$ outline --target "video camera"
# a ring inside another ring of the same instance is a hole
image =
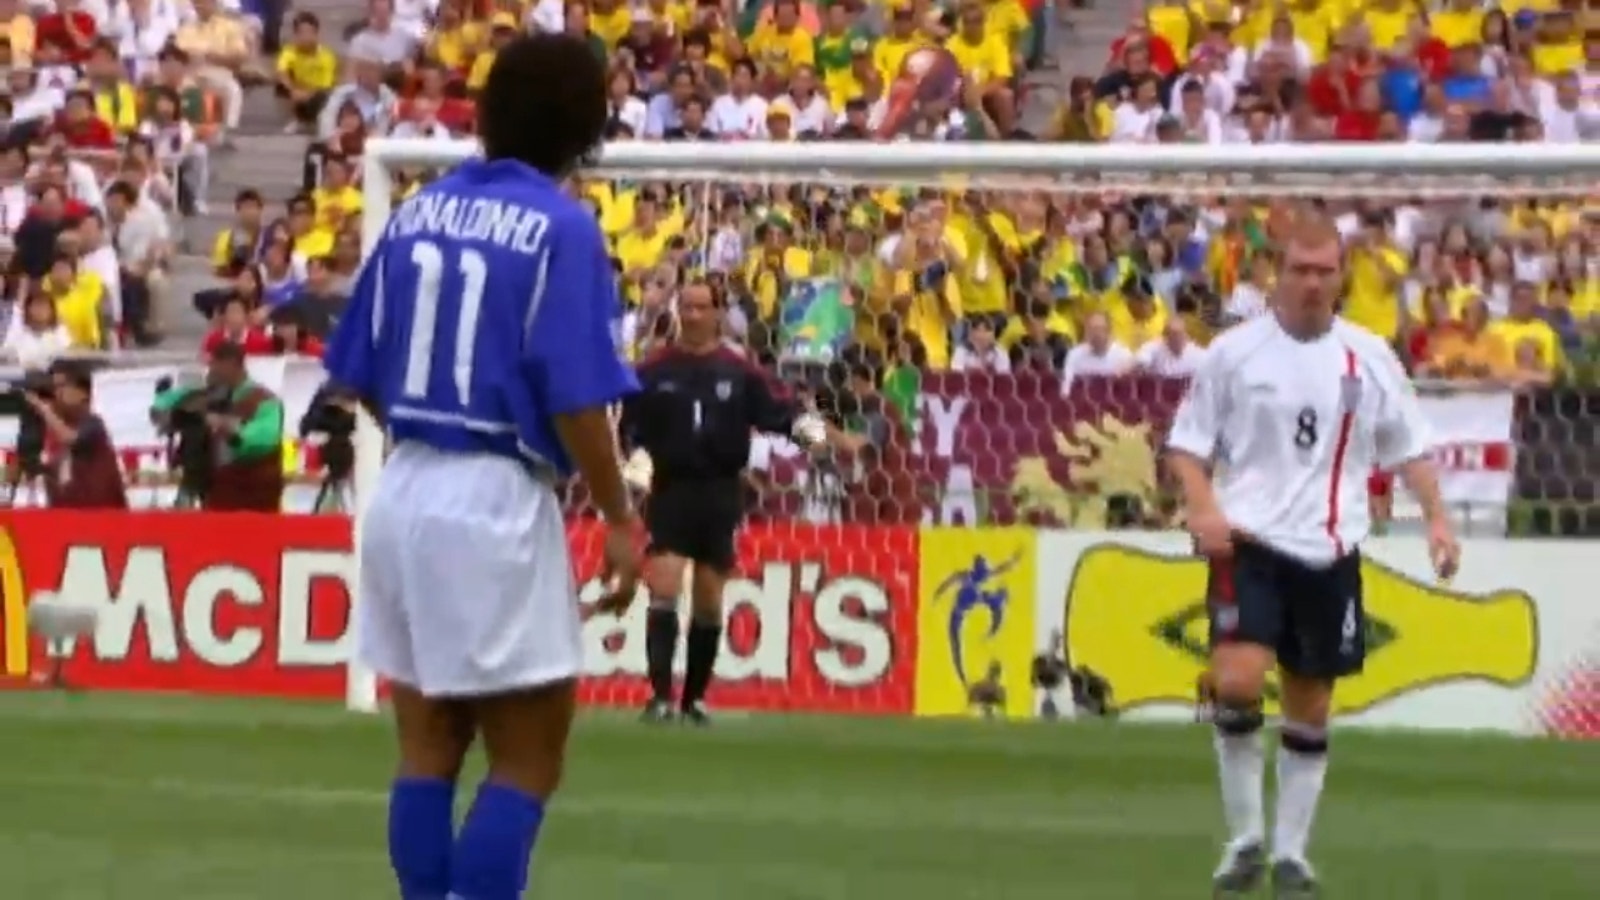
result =
[[[0,418],[13,418],[18,420],[16,446],[22,476],[32,478],[42,473],[45,438],[44,422],[32,405],[27,402],[24,395],[30,393],[48,401],[54,399],[54,386],[52,377],[48,372],[30,371],[17,380],[0,383]]]
[[[193,497],[204,497],[209,485],[215,462],[211,434],[206,422],[207,414],[227,414],[231,407],[231,392],[225,387],[196,386],[187,389],[174,404],[164,410],[152,407],[151,420],[160,435],[168,439],[171,446],[171,465],[180,472],[180,492]],[[155,396],[160,397],[176,389],[172,377],[163,377],[155,385]]]
[[[354,465],[353,435],[357,424],[356,414],[350,407],[355,398],[348,392],[331,383],[325,383],[316,392],[299,424],[299,432],[302,440],[318,434],[323,437],[322,456],[326,470],[326,478],[330,481],[341,481],[349,477]]]

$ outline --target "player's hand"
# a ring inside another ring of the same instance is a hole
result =
[[[637,520],[631,518],[623,522],[609,524],[606,531],[600,580],[607,588],[607,593],[595,604],[598,612],[619,616],[628,609],[635,597],[641,575],[641,555],[637,538]]]
[[[1442,519],[1429,524],[1428,542],[1430,558],[1437,577],[1442,583],[1452,580],[1459,568],[1461,549],[1448,520]]]
[[[1204,556],[1225,558],[1231,556],[1233,548],[1233,529],[1219,509],[1211,507],[1190,512],[1186,517],[1187,527],[1194,539],[1197,552]]]

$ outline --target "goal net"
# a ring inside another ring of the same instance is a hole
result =
[[[812,458],[782,438],[758,437],[751,462],[748,524],[739,542],[742,572],[727,594],[730,622],[712,702],[730,707],[874,714],[910,711],[916,694],[938,688],[980,708],[1036,693],[1027,673],[997,684],[980,670],[933,689],[918,670],[917,635],[949,627],[937,579],[950,570],[916,534],[918,525],[1059,527],[1088,532],[1180,526],[1154,452],[1197,354],[1220,328],[1266,309],[1283,228],[1302,214],[1331,216],[1347,241],[1347,315],[1392,338],[1415,375],[1438,439],[1446,500],[1468,536],[1598,533],[1600,452],[1582,397],[1598,371],[1596,239],[1600,159],[1592,148],[1545,145],[1275,145],[1271,146],[771,143],[692,145],[630,143],[608,146],[599,165],[573,182],[609,237],[627,303],[627,351],[637,356],[672,336],[674,295],[685,278],[707,278],[727,290],[729,341],[860,439],[863,452],[848,458]],[[475,152],[469,143],[373,140],[364,159],[365,229],[369,247],[408,185]],[[586,626],[586,702],[629,705],[645,699],[643,614],[592,618]],[[1372,473],[1372,505],[1389,533],[1416,531],[1416,504],[1383,473]],[[597,526],[577,485],[567,507],[580,566],[593,569]],[[381,438],[369,427],[359,447],[358,499],[377,470]],[[1043,665],[1059,656],[1060,636],[1041,630],[1030,649]],[[351,705],[371,708],[374,684],[361,672],[351,677]],[[947,549],[970,560],[980,545],[956,536]]]

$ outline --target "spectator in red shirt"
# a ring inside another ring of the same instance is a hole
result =
[[[68,95],[65,107],[56,123],[56,130],[69,149],[76,150],[95,150],[114,151],[116,147],[116,137],[111,127],[97,113],[92,93],[85,90],[75,90]]]
[[[202,344],[202,355],[208,357],[222,345],[235,344],[242,348],[247,356],[262,356],[273,355],[279,351],[270,336],[258,326],[252,323],[250,310],[246,300],[242,296],[234,295],[225,300],[218,316],[216,327],[206,335]]]
[[[36,27],[36,45],[53,45],[59,48],[65,61],[81,65],[88,60],[97,37],[97,26],[93,17],[81,9],[81,0],[55,0],[56,11],[39,17]]]
[[[1355,101],[1363,81],[1362,77],[1352,64],[1349,55],[1342,48],[1334,47],[1329,53],[1325,62],[1314,71],[1307,86],[1307,98],[1320,117],[1335,118],[1356,106]]]
[[[1374,141],[1379,139],[1383,115],[1383,103],[1380,89],[1375,78],[1362,82],[1356,94],[1354,106],[1343,111],[1335,119],[1334,136],[1337,141]]]
[[[434,118],[456,135],[472,132],[476,109],[470,100],[449,95],[446,89],[451,77],[443,67],[435,62],[426,62],[419,67],[417,89],[414,99],[428,99],[434,102],[436,108]],[[412,101],[402,101],[397,118],[401,120],[413,119]]]
[[[1142,11],[1130,24],[1128,30],[1121,36],[1112,42],[1109,49],[1110,57],[1113,61],[1124,62],[1124,50],[1133,45],[1143,45],[1149,53],[1150,67],[1164,77],[1172,75],[1178,68],[1177,56],[1171,45],[1162,37],[1151,32]]]
[[[1412,24],[1408,38],[1410,50],[1409,55],[1415,58],[1420,69],[1430,81],[1437,81],[1447,76],[1450,72],[1452,53],[1451,48],[1444,41],[1430,33],[1425,21],[1420,17]],[[1404,49],[1407,42],[1403,42],[1396,50]]]

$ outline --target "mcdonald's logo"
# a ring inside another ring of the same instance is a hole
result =
[[[0,525],[0,642],[0,676],[11,678],[26,677],[29,673],[29,647],[26,610],[27,598],[20,556],[8,528]]]

